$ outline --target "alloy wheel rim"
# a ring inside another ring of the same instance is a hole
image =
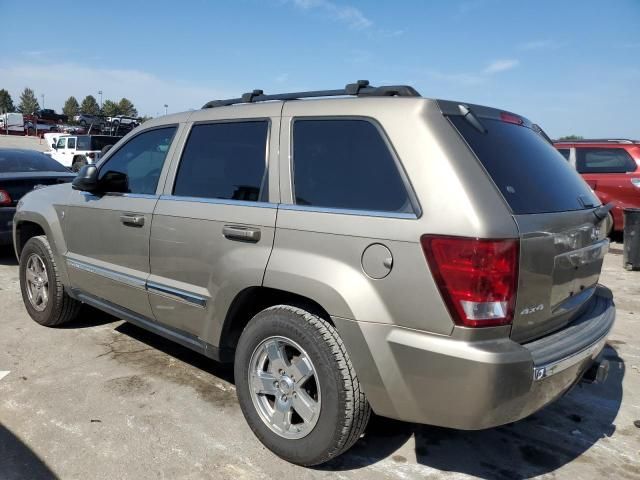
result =
[[[27,292],[28,299],[32,307],[38,311],[44,311],[47,306],[49,298],[49,284],[47,271],[43,260],[39,255],[34,253],[28,258],[25,272],[26,276]]]
[[[280,336],[273,336],[262,341],[253,351],[249,364],[249,387],[253,403],[261,419],[270,430],[282,437],[289,439],[303,438],[311,432],[317,423],[321,407],[321,395],[317,372],[309,356],[303,348],[293,340]]]

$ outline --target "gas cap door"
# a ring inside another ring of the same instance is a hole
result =
[[[364,272],[370,277],[374,279],[381,279],[387,276],[391,271],[393,267],[393,257],[391,251],[384,245],[379,243],[375,243],[368,246],[363,252],[361,261]]]

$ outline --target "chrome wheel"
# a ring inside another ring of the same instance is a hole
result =
[[[253,350],[249,364],[249,387],[253,403],[262,420],[273,432],[287,439],[296,439],[303,438],[311,432],[318,421],[321,405],[321,393],[316,371],[308,355],[296,342],[281,336],[268,337]]]
[[[34,253],[28,259],[26,269],[26,283],[28,300],[34,309],[38,311],[43,311],[47,306],[49,298],[49,285],[48,276],[45,265],[41,257]]]

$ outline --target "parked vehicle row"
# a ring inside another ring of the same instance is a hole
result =
[[[624,227],[624,219],[623,212],[625,208],[640,208],[640,141],[621,139],[595,139],[591,140],[567,141],[559,141],[554,144],[569,163],[577,170],[603,203],[612,203],[614,207],[610,214],[609,225],[609,231],[622,232]]]
[[[410,86],[373,87],[363,80],[340,91],[296,92],[271,96],[256,91],[235,99],[208,102],[201,110],[153,119],[128,135],[94,165],[84,166],[72,184],[31,191],[16,208],[13,233],[25,309],[38,324],[58,327],[76,317],[82,303],[101,309],[220,361],[233,361],[237,394],[242,411],[253,432],[272,451],[295,464],[312,465],[328,461],[351,447],[363,433],[371,412],[400,420],[470,430],[497,426],[524,418],[561,396],[581,380],[603,380],[608,366],[600,356],[616,315],[611,292],[597,283],[607,248],[605,221],[609,210],[533,124],[522,116],[485,106],[423,98]]]

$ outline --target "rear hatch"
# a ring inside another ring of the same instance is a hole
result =
[[[601,204],[590,188],[554,147],[541,129],[523,117],[491,108],[439,100],[439,106],[480,162],[511,210],[520,235],[519,280],[511,336],[517,342],[525,342],[545,335],[563,327],[578,315],[595,290],[608,244],[605,234],[606,228],[594,213]]]

